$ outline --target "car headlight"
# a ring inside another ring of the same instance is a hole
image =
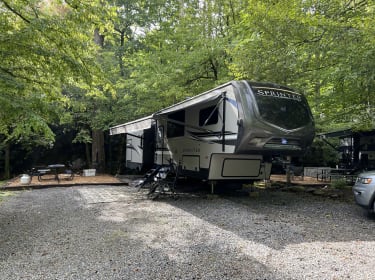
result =
[[[357,181],[358,182],[362,184],[370,184],[372,182],[372,178],[358,178]]]

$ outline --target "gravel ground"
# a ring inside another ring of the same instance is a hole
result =
[[[352,202],[318,198],[311,195],[274,191],[263,191],[257,196],[224,196],[182,195],[179,199],[165,198],[155,201],[145,200],[145,194],[130,187],[88,186],[84,187],[56,188],[19,192],[0,203],[0,279],[375,279],[375,220]]]

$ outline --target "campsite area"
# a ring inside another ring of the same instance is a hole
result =
[[[89,0],[0,0],[0,280],[85,279],[193,280],[304,279],[374,279],[375,235],[375,218],[354,203],[354,199],[370,198],[363,204],[375,208],[374,198],[368,190],[375,185],[372,175],[363,171],[375,170],[375,1],[285,0],[274,1],[254,0],[166,0]],[[145,175],[145,186],[134,184],[134,179]],[[355,181],[363,190],[351,191]],[[241,189],[230,189],[240,184]]]

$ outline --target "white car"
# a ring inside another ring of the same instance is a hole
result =
[[[375,171],[368,171],[370,172],[366,172],[359,174],[353,187],[353,191],[355,198],[356,203],[361,206],[368,210],[370,212],[374,212],[375,206]]]

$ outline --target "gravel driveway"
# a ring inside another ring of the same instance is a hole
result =
[[[185,195],[176,200],[166,198],[155,201],[146,200],[143,192],[137,192],[131,187],[88,186],[84,187],[56,188],[19,192],[0,203],[0,279],[375,279],[375,219],[368,216],[352,202],[341,202],[330,199],[321,199],[311,195],[272,191],[261,192],[258,197],[240,196],[208,198],[200,195]]]

